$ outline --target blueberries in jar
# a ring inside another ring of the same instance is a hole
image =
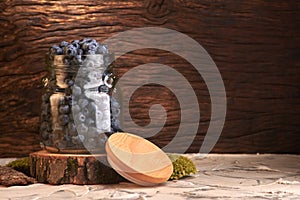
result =
[[[50,92],[45,95],[42,100],[44,105],[41,115],[41,120],[42,124],[40,130],[44,145],[57,145],[58,148],[82,148],[82,141],[86,141],[88,146],[93,148],[97,145],[103,146],[108,137],[96,126],[96,118],[101,122],[102,113],[109,120],[109,111],[111,122],[111,133],[120,130],[120,123],[117,119],[120,112],[120,107],[117,102],[111,101],[111,110],[108,109],[106,115],[99,111],[97,115],[98,106],[101,107],[101,103],[97,104],[91,99],[85,97],[86,94],[93,94],[97,95],[97,90],[108,94],[113,83],[114,78],[109,70],[105,70],[104,76],[102,69],[94,70],[98,67],[108,68],[113,65],[108,66],[107,62],[113,60],[113,54],[109,53],[107,46],[99,43],[95,40],[90,38],[85,38],[81,40],[74,40],[70,42],[64,41],[50,48],[49,52],[49,56],[51,67],[48,75],[49,81],[45,87]],[[56,101],[52,106],[53,101],[50,102],[49,99],[53,93],[58,93],[59,100],[57,105]],[[60,73],[60,80],[65,83],[63,88],[57,88],[57,72]],[[95,71],[96,76],[92,77],[94,82],[87,76],[87,72]],[[52,124],[57,121],[60,125],[59,129],[52,130]],[[89,56],[95,54],[103,54],[103,60],[99,61],[102,56]],[[77,73],[79,67],[83,67],[83,73]],[[104,81],[106,85],[101,86],[97,88]],[[86,85],[92,81],[91,87]],[[91,66],[86,63],[93,61]],[[75,122],[78,122],[77,126],[75,126]],[[63,55],[57,57],[54,55]],[[103,76],[101,81],[102,74]]]
[[[62,114],[68,114],[70,112],[70,108],[69,105],[60,105],[59,108],[59,112]]]
[[[64,114],[59,116],[59,121],[60,125],[64,126],[69,123],[69,116]]]

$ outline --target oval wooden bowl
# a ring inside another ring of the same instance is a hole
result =
[[[113,168],[125,178],[137,184],[142,185],[152,185],[161,183],[167,181],[171,175],[173,171],[172,163],[168,156],[158,147],[144,138],[132,134],[126,133],[116,133],[110,136],[106,144],[106,148],[107,156],[109,162]]]

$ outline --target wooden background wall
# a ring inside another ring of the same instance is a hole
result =
[[[1,0],[0,5],[0,145],[0,157],[15,156],[22,156],[39,149],[39,122],[41,87],[41,79],[45,74],[44,57],[50,46],[64,40],[71,40],[86,37],[92,37],[101,41],[116,33],[136,27],[157,26],[174,29],[190,36],[204,46],[216,63],[224,80],[227,94],[228,106],[226,122],[220,139],[214,149],[217,153],[236,152],[261,153],[265,152],[288,153],[300,153],[300,1],[254,0],[250,1],[194,0],[133,0],[129,1],[113,0],[66,0],[62,1],[18,0]],[[156,50],[138,50],[118,59],[116,73],[120,76],[130,68],[150,61],[170,65],[190,75],[190,80],[199,98],[201,113],[201,121],[198,134],[189,151],[198,151],[208,126],[210,114],[210,101],[205,82],[195,81],[193,69],[185,60],[169,53]],[[168,89],[147,86],[137,91],[132,102],[135,108],[131,112],[138,124],[147,123],[147,106],[159,102],[166,107],[169,115],[166,126],[157,137],[153,137],[152,141],[161,146],[165,145],[171,138],[178,127],[179,111],[174,110],[178,104]],[[164,91],[166,100],[154,93]],[[146,95],[148,104],[140,97]]]

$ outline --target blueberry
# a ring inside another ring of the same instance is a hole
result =
[[[123,131],[120,127],[120,121],[117,119],[112,119],[111,122],[111,127],[114,133],[115,132],[123,132]]]
[[[62,114],[68,114],[70,112],[70,108],[69,105],[63,105],[59,106],[59,112]]]
[[[77,49],[81,48],[80,47],[79,40],[74,40],[70,43]]]
[[[49,132],[45,130],[44,129],[41,133],[41,136],[43,140],[45,140],[49,139]]]
[[[40,126],[40,130],[43,131],[51,131],[51,127],[49,123],[47,122],[42,122]]]
[[[64,134],[64,139],[63,140],[65,141],[67,146],[70,146],[71,138],[69,134],[65,135]]]
[[[42,100],[43,102],[48,103],[50,100],[50,95],[47,93],[46,93],[42,95]]]
[[[98,87],[98,92],[109,93],[109,89],[108,86],[104,85],[102,85]]]
[[[78,101],[78,105],[82,108],[86,107],[89,103],[87,99],[79,99]]]
[[[105,144],[107,140],[107,136],[103,133],[101,133],[98,137],[99,143],[101,144]]]
[[[79,113],[81,110],[80,106],[78,105],[73,105],[72,108],[72,112],[75,114]]]
[[[41,121],[48,121],[49,115],[49,113],[48,113],[43,110],[41,112],[40,118],[41,116]]]
[[[111,100],[111,104],[115,107],[119,108],[120,106],[118,101],[115,97],[111,97],[110,102]]]
[[[90,126],[94,125],[95,121],[93,119],[89,118],[88,117],[85,121],[85,123],[88,127],[92,127]]]
[[[93,101],[91,101],[88,106],[89,107],[87,107],[90,112],[92,112],[92,113],[96,111],[97,107],[96,103]]]
[[[108,54],[108,50],[106,45],[101,44],[101,45],[98,46],[96,53],[99,54]]]
[[[86,38],[84,38],[80,40],[79,43],[81,46],[88,41],[92,39]]]
[[[77,127],[78,129],[78,134],[87,134],[88,130],[88,127],[86,125],[82,124],[81,124]]]
[[[84,135],[78,135],[79,140],[82,142],[83,142],[85,138]]]
[[[88,116],[90,113],[89,109],[86,107],[84,109],[83,107],[82,113],[86,116]]]
[[[61,55],[63,53],[62,48],[56,45],[53,45],[50,49],[50,53],[53,53],[55,55]]]
[[[77,76],[76,79],[76,83],[80,86],[82,87],[83,86],[87,83],[87,80],[85,78],[87,77],[83,77]]]
[[[72,101],[72,95],[65,95],[64,97],[66,102]]]
[[[72,94],[75,96],[80,96],[81,94],[81,88],[79,86],[75,85],[74,85],[72,89]]]
[[[77,103],[74,99],[70,99],[72,100],[68,101],[68,104],[71,106],[77,105]]]
[[[66,79],[65,81],[69,87],[74,85],[74,81],[70,79]]]
[[[95,148],[97,144],[94,138],[89,138],[87,141],[88,148]]]
[[[50,114],[50,108],[49,103],[42,103],[42,107],[41,105],[42,108],[41,108],[44,113],[46,114]]]
[[[85,54],[96,54],[96,52],[99,46],[99,44],[96,40],[92,39],[87,39],[89,38],[85,39],[84,40],[81,44],[81,46]]]
[[[63,64],[66,65],[71,65],[71,63],[72,63],[70,59],[65,57],[63,60]]]
[[[120,113],[120,109],[116,108],[112,108],[111,111],[112,116],[113,118],[117,118],[118,117]]]
[[[69,123],[69,116],[64,114],[65,115],[60,115],[59,118],[59,124],[63,126]]]
[[[97,53],[93,50],[86,50],[85,53],[87,55],[95,55]]]
[[[72,143],[75,144],[79,144],[83,141],[81,141],[82,136],[81,138],[78,136],[73,136],[71,139]]]
[[[82,49],[77,49],[77,55],[82,56],[84,52],[83,51]]]
[[[65,41],[62,41],[60,44],[61,49],[62,48],[68,45],[69,43]]]
[[[82,63],[82,56],[80,55],[75,55],[72,59],[72,63],[75,65],[81,65]]]
[[[89,138],[94,137],[96,137],[98,135],[98,131],[96,127],[89,127],[89,129],[87,133],[87,135]]]
[[[74,123],[69,123],[68,126],[68,132],[70,136],[76,136],[77,135],[77,131],[76,127]]]
[[[85,114],[84,116],[80,111],[78,114],[74,115],[74,116],[77,120],[80,124],[81,123],[85,122],[86,118]]]
[[[49,56],[50,60],[53,60],[55,55],[62,55],[63,52],[61,47],[60,47],[56,45],[55,45],[51,47],[49,51],[50,52]]]
[[[63,105],[67,102],[65,102],[65,98],[63,97],[59,97],[59,105]]]
[[[68,45],[63,48],[63,52],[65,56],[66,55],[70,57],[73,57],[77,55],[77,48],[71,44]]]

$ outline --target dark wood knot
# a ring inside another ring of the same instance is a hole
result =
[[[173,4],[173,0],[145,0],[146,15],[147,19],[148,19],[153,22],[165,22],[167,19],[168,15],[172,12]]]

